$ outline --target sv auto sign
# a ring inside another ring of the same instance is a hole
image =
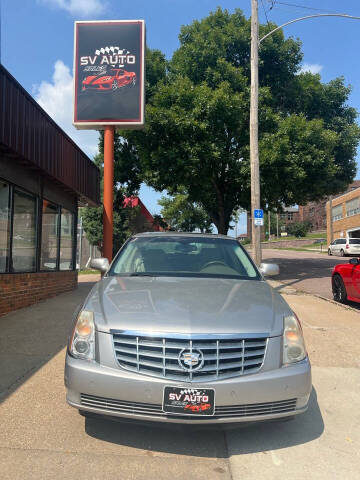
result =
[[[107,125],[115,125],[121,128],[141,128],[144,124],[144,66],[145,44],[145,25],[142,19],[132,21],[75,21],[74,81],[74,106],[73,125],[79,129],[100,129]]]

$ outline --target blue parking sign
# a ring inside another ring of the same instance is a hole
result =
[[[262,209],[255,209],[254,212],[254,222],[255,226],[263,226],[264,224],[264,213]]]

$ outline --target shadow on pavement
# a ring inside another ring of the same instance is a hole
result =
[[[324,425],[314,388],[311,394],[308,411],[291,421],[282,423],[278,422],[269,422],[245,424],[239,427],[233,425],[231,429],[219,427],[179,426],[172,424],[159,426],[153,423],[147,426],[132,422],[111,421],[103,417],[95,418],[85,418],[85,430],[88,435],[103,441],[139,449],[145,449],[151,452],[164,452],[179,455],[225,458],[235,455],[273,450],[306,443],[320,437],[324,430]],[[173,435],[168,435],[169,430]]]
[[[15,390],[61,350],[65,347],[73,322],[73,315],[78,306],[86,297],[94,282],[80,282],[77,289],[57,296],[28,307],[15,311],[0,317],[0,402],[4,401],[7,396]]]
[[[281,449],[307,443],[321,436],[324,430],[324,423],[318,403],[315,389],[313,387],[310,398],[308,410],[303,414],[298,416],[292,421],[281,423],[270,423],[252,426],[251,428],[234,431],[229,431],[228,438],[230,447],[229,452],[230,455],[237,455],[267,451]]]

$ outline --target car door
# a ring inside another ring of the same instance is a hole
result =
[[[331,242],[329,246],[329,248],[331,252],[331,254],[334,254],[335,253],[335,249],[334,249],[336,242],[336,240],[335,240]]]
[[[352,297],[360,300],[360,264],[354,265],[349,263],[344,265],[341,271],[342,278],[346,288],[348,297]]]
[[[335,240],[332,247],[332,252],[334,255],[338,255],[339,253],[339,247],[338,240]]]
[[[338,253],[340,256],[342,249],[346,255],[346,239],[339,239],[338,242]]]
[[[126,77],[125,73],[127,73],[123,70],[119,70],[118,74],[118,84],[120,88],[126,84]]]

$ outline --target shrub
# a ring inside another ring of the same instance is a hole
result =
[[[311,228],[311,224],[308,220],[303,222],[295,222],[287,225],[287,231],[289,235],[293,235],[298,238],[301,237],[305,237],[310,230]]]

